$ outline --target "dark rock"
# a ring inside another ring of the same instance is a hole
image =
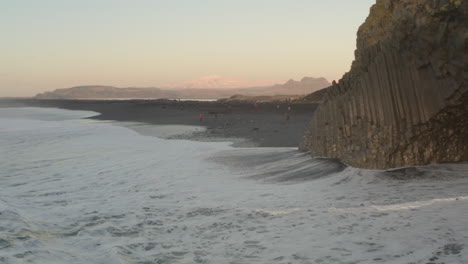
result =
[[[468,37],[468,1],[396,0],[392,1],[378,0],[366,21],[359,29],[355,57],[350,72],[345,74],[339,82],[326,89],[327,94],[315,113],[310,129],[304,139],[301,149],[310,151],[317,156],[338,158],[348,164],[358,167],[382,169],[445,162],[468,160],[468,89],[467,85]]]

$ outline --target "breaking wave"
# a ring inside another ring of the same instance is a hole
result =
[[[94,112],[22,108],[0,110],[0,263],[273,263],[422,263],[433,261],[451,263],[468,263],[468,177],[468,164],[446,164],[386,171],[365,170],[349,167],[335,160],[316,159],[290,148],[232,148],[229,142],[214,143],[170,140],[140,134],[117,123],[100,122],[78,119],[98,114]]]

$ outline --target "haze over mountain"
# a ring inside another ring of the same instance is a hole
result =
[[[243,87],[235,88],[229,88],[232,86],[241,84],[241,82],[236,82],[235,79],[225,78],[218,76],[212,76],[209,78],[202,78],[195,82],[187,82],[186,86],[169,89],[153,88],[155,87],[145,88],[119,88],[111,86],[95,85],[90,85],[59,89],[51,92],[46,92],[35,96],[39,99],[101,99],[124,98],[149,99],[154,98],[165,98],[174,99],[178,98],[189,99],[214,99],[225,98],[237,94],[252,96],[271,95],[301,95],[310,93],[331,85],[324,77],[319,78],[305,77],[300,81],[290,80],[283,84],[278,84],[270,86],[253,87],[247,88]]]
[[[180,83],[161,85],[160,88],[167,88],[176,89],[183,88],[206,89],[233,89],[238,88],[259,87],[270,86],[281,83],[285,81],[271,80],[254,80],[237,77],[228,76],[210,75],[211,76],[206,76],[193,80]]]

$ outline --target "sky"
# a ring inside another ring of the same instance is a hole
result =
[[[349,69],[354,56],[357,29],[365,21],[374,0],[164,0],[0,0],[0,97],[31,96],[44,91],[81,85],[111,85],[121,87],[149,87],[168,86],[207,76],[226,76],[260,82],[274,82],[292,79],[300,80],[304,76],[326,78],[330,81],[339,79]]]

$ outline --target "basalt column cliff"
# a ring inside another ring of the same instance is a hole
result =
[[[338,158],[346,163],[357,167],[382,169],[442,162],[452,162],[468,160],[468,90],[467,86],[468,74],[468,0],[379,0],[372,8],[369,16],[364,24],[359,28],[355,58],[350,71],[337,83],[332,84],[324,100],[315,113],[310,129],[304,139],[301,149],[310,151],[316,156]]]

